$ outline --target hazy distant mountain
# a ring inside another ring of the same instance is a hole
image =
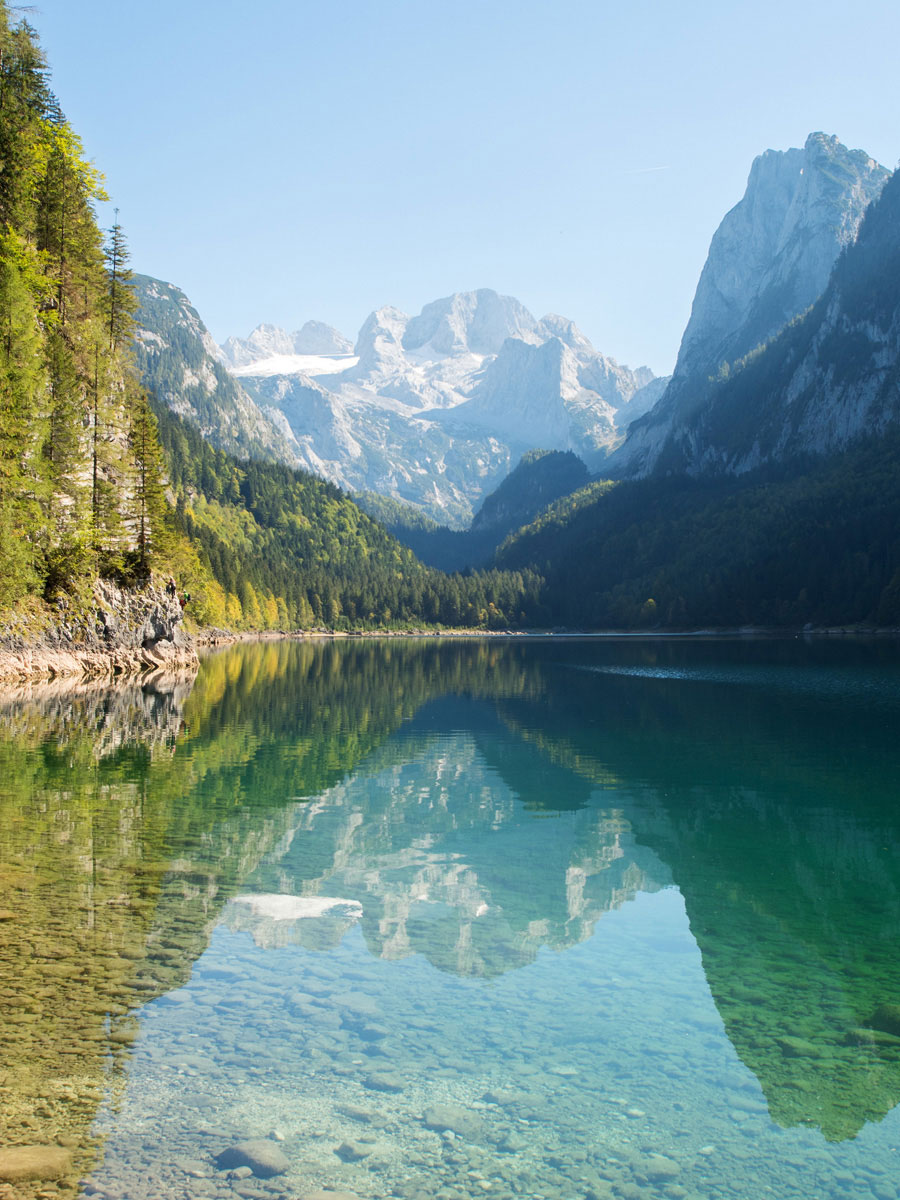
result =
[[[537,321],[517,300],[484,289],[435,300],[413,318],[390,306],[377,309],[364,323],[351,356],[342,341],[340,350],[297,350],[296,336],[264,325],[242,343],[231,338],[221,353],[243,385],[266,411],[277,410],[283,417],[283,433],[293,435],[303,465],[353,491],[378,493],[416,506],[444,523],[467,524],[480,500],[500,482],[523,453],[536,448],[575,452],[589,462],[600,462],[623,437],[625,424],[657,401],[661,384],[646,367],[633,371],[596,351],[571,321],[554,315]]]
[[[860,150],[848,150],[836,138],[814,132],[801,149],[765,152],[753,162],[744,197],[724,218],[714,236],[698,286],[673,376],[661,400],[629,430],[627,439],[614,456],[611,466],[618,474],[643,475],[655,469],[666,443],[693,411],[705,404],[715,379],[728,373],[738,361],[776,334],[822,294],[839,253],[853,241],[866,206],[880,193],[889,172]]]
[[[279,355],[331,355],[350,354],[353,348],[352,342],[329,325],[316,321],[307,321],[301,329],[290,334],[271,324],[260,324],[245,340],[230,336],[219,350],[219,355],[227,367],[237,367]]]

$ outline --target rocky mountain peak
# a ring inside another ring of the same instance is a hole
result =
[[[264,324],[245,340],[233,339],[225,346],[234,372],[268,418],[274,422],[305,467],[353,490],[376,492],[420,507],[443,522],[467,524],[477,503],[502,479],[520,453],[532,449],[575,450],[594,466],[621,439],[625,426],[616,416],[621,409],[629,420],[647,409],[659,393],[646,390],[653,373],[644,370],[636,374],[599,353],[571,320],[551,313],[538,322],[518,300],[487,288],[453,294],[432,302],[413,318],[393,306],[378,307],[362,324],[352,357],[330,328],[309,322],[295,335]]]
[[[321,321],[307,320],[300,330],[293,333],[293,350],[296,355],[334,355],[351,354],[353,350],[353,342],[333,327]]]
[[[802,148],[763,152],[752,164],[744,197],[724,217],[711,241],[708,258],[701,274],[672,379],[657,405],[630,428],[626,441],[614,456],[612,468],[622,474],[643,475],[653,470],[668,438],[707,397],[712,380],[781,331],[821,296],[840,252],[854,240],[866,208],[879,194],[890,173],[861,150],[849,150],[834,136],[816,132],[809,136]]]
[[[469,352],[482,355],[497,354],[507,337],[531,341],[537,323],[531,314],[514,298],[499,295],[491,289],[480,289],[476,291],[458,293],[426,305],[419,316],[409,322],[403,338],[403,346],[406,351],[429,350],[437,354],[449,355]]]
[[[541,340],[549,339],[553,336],[572,349],[590,354],[596,353],[590,341],[570,319],[554,314],[546,314],[537,325],[537,332]]]
[[[218,350],[218,358],[231,369],[249,366],[271,358],[300,355],[343,355],[352,353],[352,343],[337,330],[322,322],[309,320],[299,330],[290,333],[272,323],[262,323],[255,328],[246,339],[230,336]]]
[[[354,351],[360,360],[354,375],[365,375],[382,369],[401,360],[403,356],[403,338],[410,318],[398,309],[390,306],[383,306],[371,313],[360,329]]]
[[[690,374],[713,373],[722,364],[749,352],[813,303],[824,289],[838,254],[856,235],[864,210],[880,191],[890,173],[862,151],[847,149],[836,137],[813,132],[802,149],[763,152],[752,164],[744,197],[723,219],[711,242],[709,254],[699,282],[674,373],[675,380]]]

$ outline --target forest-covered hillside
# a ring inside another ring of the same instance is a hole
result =
[[[209,445],[195,428],[161,406],[157,410],[171,488],[176,498],[175,524],[185,534],[216,581],[203,591],[201,618],[209,623],[241,628],[368,628],[429,624],[494,628],[529,621],[541,583],[533,571],[488,571],[452,576],[426,566],[333,484],[280,464],[255,460],[241,461]]]
[[[816,304],[706,388],[692,416],[668,442],[652,477],[595,494],[579,492],[512,537],[500,550],[496,563],[507,567],[527,565],[545,575],[543,618],[560,624],[682,626],[900,624],[900,174],[895,174],[866,212],[857,238],[837,259],[828,286]]]
[[[507,569],[527,566],[545,577],[538,614],[542,623],[585,628],[730,628],[745,625],[785,628],[858,624],[900,626],[900,433],[860,443],[845,454],[734,479],[695,480],[685,476],[616,483],[595,483],[550,507],[539,519],[507,540],[497,554],[496,565]]]
[[[382,524],[425,563],[449,572],[481,566],[491,562],[497,549],[506,537],[533,520],[554,501],[570,494],[589,482],[590,474],[584,462],[571,451],[533,450],[524,455],[506,478],[485,498],[467,529],[455,530],[439,524],[412,507],[374,493],[366,493],[356,498],[361,507]]]

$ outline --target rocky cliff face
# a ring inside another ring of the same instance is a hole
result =
[[[725,217],[712,239],[709,255],[700,278],[673,376],[660,402],[634,424],[612,463],[618,474],[643,475],[656,468],[668,440],[709,396],[711,380],[730,371],[735,363],[767,341],[816,301],[824,290],[839,253],[854,240],[865,209],[880,192],[889,173],[860,150],[849,150],[834,137],[814,132],[801,149],[765,152],[753,162],[744,197]]]
[[[172,673],[197,671],[198,659],[190,637],[182,630],[183,610],[177,598],[170,597],[162,587],[153,585],[138,589],[123,589],[106,580],[98,580],[94,587],[92,606],[85,612],[75,613],[62,601],[55,618],[36,639],[33,632],[19,631],[14,623],[0,630],[0,683],[20,683],[31,679],[131,675],[149,671]]]
[[[144,386],[168,407],[197,426],[213,445],[244,458],[251,455],[273,458],[298,466],[299,458],[289,436],[261,410],[219,362],[219,350],[187,296],[176,286],[138,274],[134,280],[139,307],[134,345],[136,361]]]
[[[354,491],[379,493],[415,505],[443,523],[465,525],[484,496],[500,482],[523,453],[536,448],[574,451],[591,464],[600,463],[625,434],[619,411],[630,420],[648,408],[658,397],[658,382],[646,367],[633,371],[598,352],[570,320],[552,314],[538,321],[517,301],[484,288],[434,301],[413,318],[390,306],[376,310],[363,324],[352,355],[285,355],[290,335],[267,331],[265,346],[259,338],[257,358],[232,369],[263,410],[295,441],[295,450],[304,466]]]
[[[900,175],[894,175],[864,217],[857,240],[838,261],[824,295],[807,314],[711,393],[710,398],[673,432],[659,462],[664,469],[695,474],[725,473],[740,474],[762,465],[792,458],[817,456],[840,450],[859,437],[882,435],[900,423]]]

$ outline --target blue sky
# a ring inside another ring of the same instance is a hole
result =
[[[810,131],[823,130],[894,168],[900,152],[896,49],[900,41],[900,6],[895,1],[704,3],[501,0],[334,0],[313,4],[300,0],[153,0],[40,0],[28,17],[40,33],[62,107],[104,176],[129,240],[133,268],[182,286],[218,341],[268,320],[293,330],[310,318],[328,321],[353,338],[371,309],[389,303],[409,312],[455,291],[487,286],[518,298],[538,316],[553,311],[574,319],[599,349],[626,364],[670,371],[711,236],[724,213],[740,199],[752,159],[765,149],[801,145]]]

